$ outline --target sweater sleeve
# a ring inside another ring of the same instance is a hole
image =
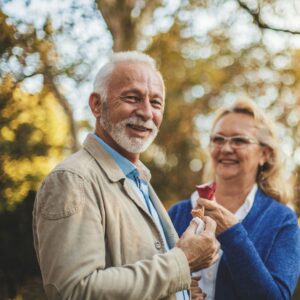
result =
[[[291,298],[299,277],[300,263],[300,242],[299,229],[296,217],[290,213],[289,217],[279,229],[273,241],[269,241],[273,243],[269,253],[265,261],[262,260],[243,225],[239,223],[222,233],[218,238],[225,256],[225,262],[228,268],[233,281],[238,298],[245,300],[251,299],[262,300],[276,300],[291,299]]]
[[[172,206],[168,212],[173,224],[176,231],[180,238],[184,232],[189,225],[191,220],[192,220],[191,210],[192,208],[191,204],[190,199],[184,199]]]

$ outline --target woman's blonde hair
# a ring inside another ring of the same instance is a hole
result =
[[[278,138],[275,129],[274,122],[268,118],[262,110],[256,106],[254,102],[250,100],[236,100],[234,103],[227,107],[223,107],[218,110],[214,119],[212,129],[214,128],[216,124],[221,118],[230,113],[240,113],[252,116],[255,122],[257,130],[257,138],[261,145],[269,148],[271,153],[264,165],[259,167],[257,173],[256,181],[259,187],[268,195],[280,202],[285,204],[293,200],[293,190],[291,181],[287,180],[284,170],[284,161]],[[212,180],[215,175],[210,161],[205,170],[204,174],[205,180]]]

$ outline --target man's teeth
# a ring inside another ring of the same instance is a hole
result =
[[[137,125],[131,124],[128,125],[128,126],[134,129],[142,131],[145,131],[152,130],[145,127]]]

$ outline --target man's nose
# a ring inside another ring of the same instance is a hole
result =
[[[151,104],[149,100],[150,99],[145,99],[145,100],[140,102],[138,107],[136,111],[136,115],[143,119],[145,121],[153,118],[153,112]]]

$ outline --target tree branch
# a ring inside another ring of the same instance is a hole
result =
[[[77,128],[76,123],[74,119],[72,109],[68,101],[62,94],[58,89],[52,78],[48,78],[49,70],[48,73],[47,73],[47,70],[44,75],[45,84],[48,85],[49,89],[52,91],[62,107],[63,107],[64,111],[66,114],[69,120],[70,129],[71,137],[71,148],[72,152],[76,152],[80,147],[77,138]]]
[[[300,30],[293,30],[276,27],[266,24],[261,18],[259,11],[260,10],[255,11],[250,9],[245,3],[240,0],[237,0],[237,2],[241,8],[242,8],[248,12],[253,18],[258,27],[262,29],[267,29],[279,32],[283,32],[293,34],[300,34]]]
[[[136,26],[131,17],[131,12],[134,6],[134,2],[130,1],[122,1],[100,0],[95,0],[98,9],[102,15],[107,25],[108,29],[112,35],[114,43],[113,46],[113,50],[116,51],[132,50],[135,48],[136,40],[136,33],[135,35]]]
[[[132,50],[136,49],[137,43],[140,37],[141,30],[144,26],[150,22],[152,14],[155,8],[161,5],[161,0],[156,0],[146,1],[145,6],[141,8],[140,14],[137,18],[132,16],[132,11],[136,4],[136,0],[119,1],[105,0],[95,0],[96,5],[103,17],[111,34],[112,34],[114,43],[113,50],[116,51]]]

